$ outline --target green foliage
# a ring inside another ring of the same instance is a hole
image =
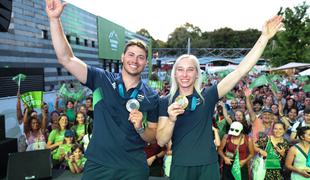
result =
[[[309,6],[304,2],[303,4],[292,9],[286,8],[283,14],[284,20],[284,27],[285,31],[279,32],[271,42],[268,46],[264,54],[264,56],[270,59],[272,66],[280,66],[292,62],[310,63],[310,21],[309,16],[307,13]]]
[[[309,16],[307,13],[309,6],[304,1],[304,3],[292,9],[286,8],[282,14],[284,18],[284,31],[279,32],[270,42],[264,52],[263,57],[269,58],[273,66],[278,66],[286,64],[290,62],[297,62],[310,63],[310,23]],[[211,32],[202,32],[200,28],[189,23],[185,23],[185,24],[177,28],[170,34],[167,42],[156,40],[152,37],[146,29],[142,29],[136,33],[152,39],[152,48],[186,48],[188,39],[189,37],[191,40],[191,48],[251,48],[259,37],[261,32],[255,29],[250,29],[243,31],[235,31],[227,27],[218,29]],[[171,55],[176,54],[178,50],[170,51]]]
[[[164,48],[166,47],[166,43],[162,41],[157,39],[157,40],[154,39],[146,29],[143,28],[138,31],[136,33],[148,38],[150,38],[152,41],[152,48]]]

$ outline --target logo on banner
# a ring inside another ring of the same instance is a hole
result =
[[[112,51],[118,51],[119,43],[119,38],[116,32],[113,30],[113,31],[109,33],[109,41],[110,47]]]

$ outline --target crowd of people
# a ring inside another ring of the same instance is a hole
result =
[[[296,78],[283,75],[276,83],[279,92],[274,92],[269,84],[250,90],[247,86],[263,73],[254,73],[243,78],[233,89],[234,99],[222,97],[216,105],[212,114],[212,123],[214,143],[218,153],[220,168],[220,176],[224,179],[233,179],[231,171],[237,146],[239,151],[242,179],[252,179],[256,176],[261,176],[259,166],[261,158],[266,160],[270,151],[267,147],[272,147],[280,163],[277,168],[265,169],[265,179],[310,179],[309,168],[307,164],[309,148],[310,124],[310,93],[304,92],[303,83]],[[47,103],[43,104],[41,114],[26,107],[22,113],[20,95],[17,94],[17,118],[23,130],[27,145],[19,151],[27,151],[43,149],[51,149],[54,168],[66,168],[74,173],[82,172],[86,159],[84,155],[92,135],[93,117],[93,101],[92,94],[79,102],[64,98],[65,106],[60,106],[59,97],[55,99],[54,111],[50,112]],[[172,142],[170,141],[162,147],[156,143],[146,143],[144,148],[151,176],[170,176],[171,159],[172,151]],[[202,89],[208,89],[222,80],[221,76],[214,76],[202,84]],[[163,98],[170,89],[170,83],[163,81],[164,86],[154,88]]]
[[[53,45],[59,62],[79,81],[93,92],[92,96],[78,103],[67,99],[65,108],[59,108],[59,99],[55,99],[55,111],[49,113],[45,103],[40,114],[27,108],[22,114],[19,97],[17,104],[17,116],[23,130],[27,144],[27,150],[52,149],[53,168],[66,168],[75,173],[83,172],[83,179],[125,179],[146,180],[150,176],[168,176],[171,180],[238,179],[310,179],[309,169],[310,161],[308,157],[310,136],[310,98],[298,81],[290,77],[283,77],[284,81],[275,81],[278,90],[269,84],[249,89],[248,87],[259,75],[247,75],[257,62],[268,42],[283,25],[281,16],[275,16],[264,24],[261,36],[251,50],[235,70],[224,77],[210,76],[204,83],[198,59],[193,55],[185,54],[176,59],[170,74],[169,82],[155,83],[155,90],[141,80],[141,74],[147,64],[148,47],[140,40],[131,40],[126,44],[121,58],[122,66],[121,73],[116,74],[88,65],[74,55],[63,31],[60,16],[66,5],[59,0],[46,0],[46,11],[49,18]],[[226,97],[227,93],[233,93],[233,99]]]

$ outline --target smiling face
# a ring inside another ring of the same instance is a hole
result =
[[[32,131],[40,129],[39,128],[39,124],[40,126],[38,119],[34,118],[32,118],[30,124],[31,122],[31,129]]]
[[[285,130],[283,124],[277,123],[275,124],[274,125],[273,130],[273,134],[276,138],[283,137],[283,136],[285,132]]]
[[[238,110],[238,111],[235,112],[235,117],[236,121],[242,122],[244,120],[243,116],[244,117],[243,113],[242,112]]]
[[[175,77],[177,83],[179,88],[182,89],[194,89],[194,85],[196,80],[198,77],[198,75],[197,68],[196,68],[194,60],[188,58],[184,58],[179,61],[176,66]]]
[[[61,129],[61,130],[65,129],[68,124],[68,120],[67,116],[61,116],[60,115],[59,120],[58,122]]]
[[[144,69],[147,63],[147,55],[144,50],[136,45],[132,45],[127,48],[126,52],[122,55],[123,71],[125,73],[132,76],[139,76]]]
[[[78,160],[82,155],[83,154],[81,149],[77,148],[73,151],[73,154]]]
[[[76,116],[76,120],[78,123],[79,124],[84,124],[85,120],[85,118],[84,114],[80,113],[79,112]]]

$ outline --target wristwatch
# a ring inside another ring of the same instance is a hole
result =
[[[136,132],[139,134],[143,134],[145,130],[143,127],[139,127],[141,128],[136,129]]]

